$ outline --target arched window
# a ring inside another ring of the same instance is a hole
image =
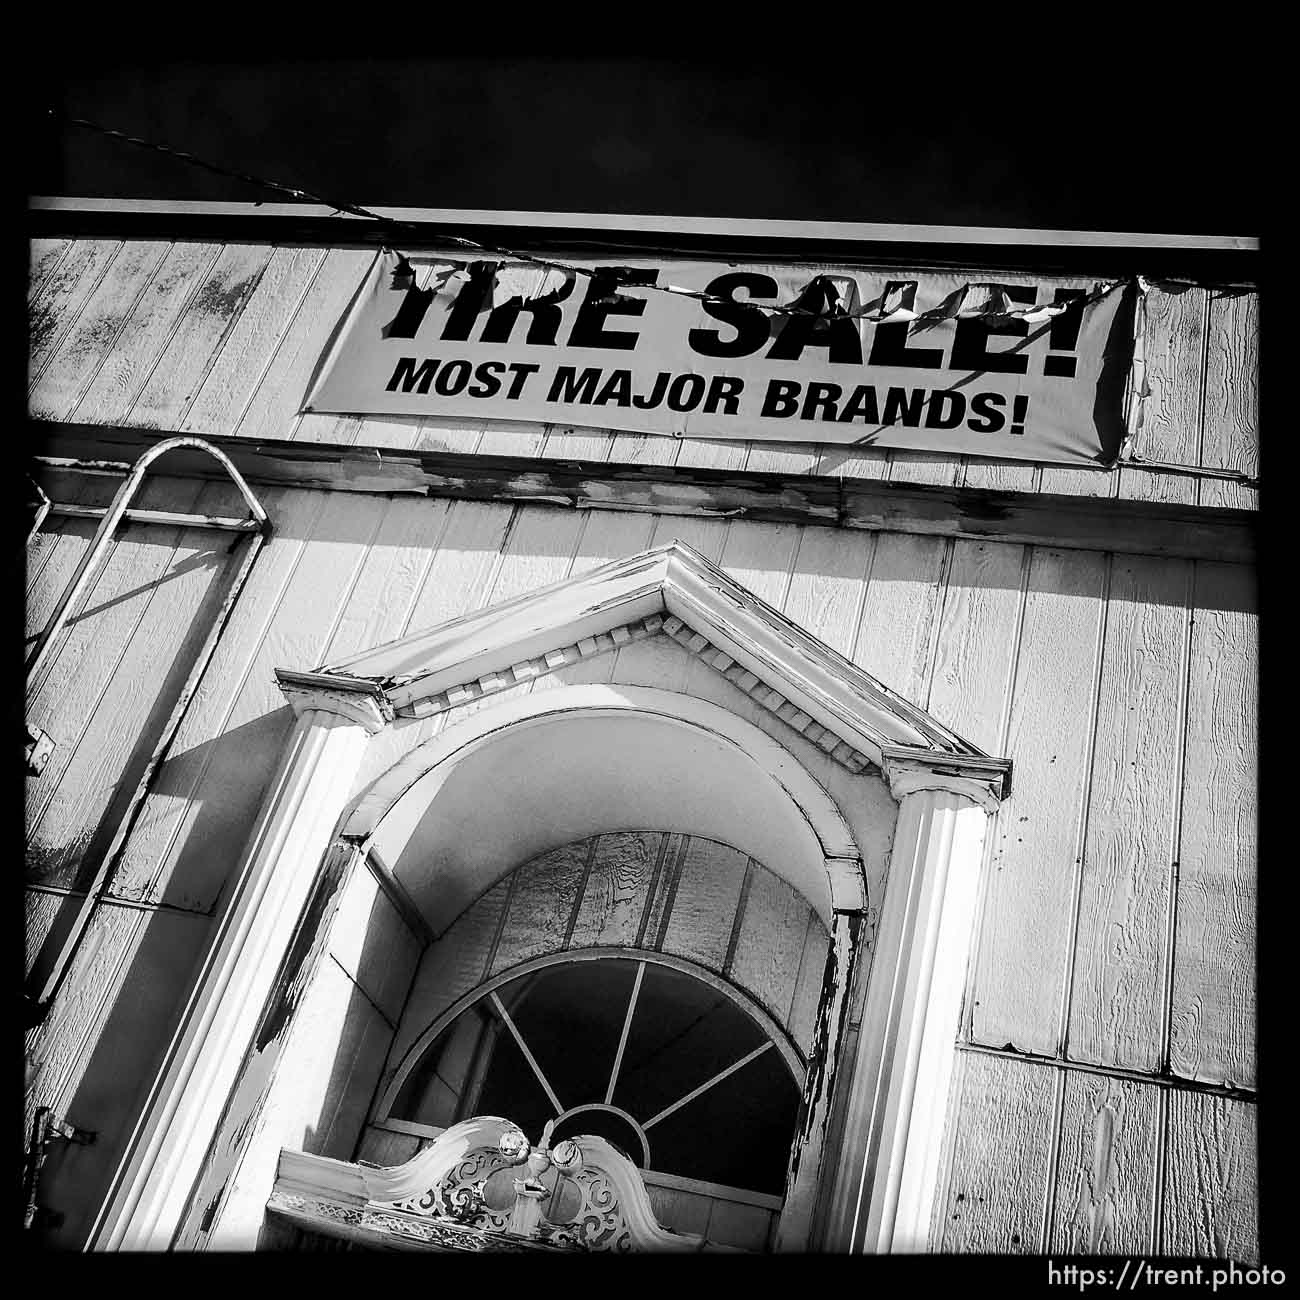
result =
[[[591,1133],[609,1139],[643,1170],[781,1197],[804,1076],[803,1059],[772,1019],[728,982],[679,959],[625,950],[616,955],[588,953],[541,959],[489,982],[432,1025],[427,1046],[410,1064],[388,1114],[393,1118],[437,1130],[474,1115],[505,1116],[533,1135],[553,1120],[555,1138]]]

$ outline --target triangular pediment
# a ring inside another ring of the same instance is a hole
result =
[[[939,756],[955,775],[977,776],[1004,797],[1009,785],[1009,761],[992,758],[780,614],[690,546],[673,542],[358,654],[304,677],[372,682],[397,716],[424,717],[570,663],[649,636],[668,636],[699,657],[810,740],[854,770],[895,760],[924,759],[931,768]]]

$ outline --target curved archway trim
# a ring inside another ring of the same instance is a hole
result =
[[[561,687],[500,704],[453,723],[444,732],[414,748],[359,794],[343,819],[342,832],[348,839],[367,843],[397,804],[435,771],[445,771],[509,729],[571,714],[614,716],[640,713],[706,733],[751,763],[778,786],[809,827],[826,862],[832,910],[859,910],[862,905],[862,865],[859,849],[840,810],[821,785],[794,755],[770,735],[719,705],[689,695],[654,688],[589,684]]]

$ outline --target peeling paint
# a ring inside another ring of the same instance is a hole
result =
[[[836,920],[843,919],[843,928],[834,927],[827,957],[827,966],[808,1063],[808,1072],[796,1122],[797,1138],[792,1153],[788,1184],[793,1184],[797,1175],[804,1148],[813,1135],[820,1104],[829,1086],[839,1045],[843,1041],[849,1009],[848,983],[852,976],[854,958],[861,944],[863,917],[853,913],[837,913]],[[838,1001],[838,1016],[834,1012]]]
[[[1115,1110],[1104,1103],[1098,1111],[1094,1123],[1094,1147],[1088,1210],[1089,1230],[1089,1253],[1100,1253],[1102,1242],[1114,1231],[1114,1205],[1110,1194],[1115,1172],[1114,1145],[1116,1121]]]
[[[254,275],[228,285],[216,277],[205,283],[194,300],[191,310],[197,313],[208,313],[226,320],[234,316],[262,278],[262,268]]]
[[[193,1210],[183,1218],[177,1245],[186,1245],[186,1235],[210,1231],[262,1114],[295,1013],[327,949],[332,919],[351,875],[361,862],[361,856],[352,842],[337,838],[325,853],[322,866],[275,979],[268,1002],[205,1157],[193,1195],[197,1196],[220,1177],[221,1185],[196,1226],[185,1229],[186,1218],[193,1225]]]
[[[855,529],[1038,544],[1073,549],[1250,563],[1257,551],[1254,523],[1245,511],[1202,508],[1156,501],[1073,498],[1064,513],[1059,499],[1047,495],[807,475],[796,480],[777,474],[601,463],[544,462],[544,468],[525,458],[383,448],[362,459],[352,449],[284,441],[211,437],[247,476],[268,484],[385,494],[406,492],[479,501],[532,501],[565,509],[600,508],[772,522],[803,522]],[[131,459],[150,445],[151,435],[143,429],[113,430],[54,421],[33,421],[33,432],[58,454],[69,445],[86,455],[102,455],[105,443],[127,444]],[[226,293],[214,286],[212,302]],[[43,325],[33,320],[34,340]]]
[[[355,858],[355,846],[347,840],[336,840],[326,855],[325,864],[296,929],[295,934],[275,982],[273,993],[254,1040],[254,1051],[259,1053],[280,1039],[304,993],[328,940],[328,920],[337,906]]]
[[[215,1215],[225,1190],[225,1184],[221,1188],[208,1204],[204,1211],[200,1224],[199,1231],[205,1233],[209,1231],[214,1220]]]

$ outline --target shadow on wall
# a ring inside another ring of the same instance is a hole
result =
[[[102,907],[87,943],[106,951],[117,945],[129,949],[129,972],[98,1035],[97,1044],[61,1110],[68,1122],[97,1134],[92,1146],[57,1142],[50,1149],[39,1189],[40,1204],[64,1219],[41,1234],[40,1244],[55,1249],[81,1249],[89,1232],[162,1059],[181,1009],[213,930],[210,917],[171,911],[147,912],[137,908]],[[79,998],[67,1000],[59,1032],[37,1044],[31,1086],[36,1092],[56,1090],[61,1081],[55,1076],[77,1070],[79,1062],[42,1054],[42,1046],[53,1041],[56,1049],[77,1038],[77,1021],[93,1019],[94,988],[88,984]]]

